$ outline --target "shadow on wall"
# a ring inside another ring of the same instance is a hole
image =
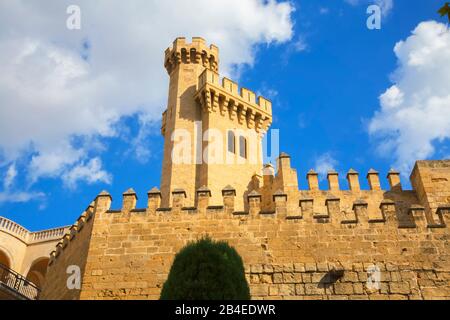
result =
[[[11,268],[11,264],[10,260],[8,256],[5,252],[0,249],[0,264],[7,267],[7,268]]]
[[[48,264],[49,262],[49,258],[47,257],[42,257],[37,259],[32,263],[32,264],[27,274],[26,279],[34,284],[39,288],[42,288],[44,282]]]
[[[332,286],[333,284],[343,277],[344,273],[344,270],[340,270],[332,269],[323,276],[320,280],[318,284],[318,288],[328,288]]]

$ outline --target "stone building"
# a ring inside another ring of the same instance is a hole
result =
[[[124,192],[121,210],[111,210],[112,197],[105,191],[96,196],[73,226],[67,231],[50,254],[47,273],[39,299],[158,299],[175,254],[187,243],[206,235],[234,246],[243,259],[253,299],[450,299],[450,250],[449,246],[450,176],[450,160],[417,161],[410,177],[413,190],[403,190],[399,173],[393,170],[388,172],[389,190],[381,190],[378,171],[371,170],[366,174],[370,190],[361,190],[358,172],[350,168],[347,174],[348,188],[341,188],[337,171],[328,172],[328,189],[319,189],[318,174],[311,169],[306,175],[308,190],[299,190],[297,172],[291,166],[289,154],[280,153],[276,165],[276,172],[270,164],[263,165],[261,139],[270,126],[272,118],[271,102],[225,78],[218,76],[219,55],[217,46],[207,46],[203,39],[194,37],[190,43],[179,37],[166,51],[164,64],[170,78],[167,110],[163,114],[161,131],[165,140],[160,192],[155,186],[148,193],[147,208],[136,208],[137,196],[132,188]],[[82,287],[73,289],[66,286],[69,266],[79,267]]]
[[[31,232],[17,223],[0,216],[0,299],[35,299],[43,285],[49,260],[50,254],[61,239],[65,233],[69,232],[69,227],[64,227],[45,230],[37,232]]]

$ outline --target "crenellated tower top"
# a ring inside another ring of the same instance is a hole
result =
[[[164,65],[169,75],[170,75],[175,68],[181,63],[188,64],[200,64],[205,68],[217,72],[219,71],[218,67],[219,63],[219,51],[218,47],[212,44],[208,47],[205,40],[200,37],[193,37],[191,43],[186,43],[186,39],[183,37],[179,37],[174,40],[172,47],[166,48],[165,55]]]
[[[165,139],[164,148],[164,156],[161,179],[162,207],[169,207],[172,202],[173,191],[179,189],[186,190],[186,206],[195,206],[199,199],[198,189],[204,186],[210,189],[212,196],[210,200],[212,205],[220,205],[222,201],[220,195],[225,182],[234,186],[238,194],[243,194],[235,203],[243,211],[246,205],[244,194],[255,175],[260,176],[263,165],[262,149],[262,139],[272,121],[272,103],[267,99],[258,96],[251,90],[241,87],[235,82],[219,75],[219,48],[213,44],[208,45],[202,37],[193,37],[189,44],[184,37],[178,37],[165,52],[164,65],[169,75],[169,90],[167,108],[162,114],[161,132]]]

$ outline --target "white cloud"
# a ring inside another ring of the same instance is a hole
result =
[[[102,164],[100,159],[97,157],[90,160],[86,163],[82,163],[78,164],[63,174],[62,178],[65,184],[70,188],[75,188],[79,181],[85,181],[90,184],[101,181],[102,182],[109,184],[112,182],[112,176],[108,173],[102,169]]]
[[[132,138],[129,142],[130,148],[127,153],[132,153],[137,160],[142,163],[145,163],[152,157],[153,153],[150,147],[152,144],[151,140],[160,135],[160,123],[147,114],[138,114],[139,130],[137,135]]]
[[[301,36],[299,36],[297,40],[293,43],[293,48],[295,52],[300,52],[305,51],[308,49],[308,45],[306,42],[305,38]]]
[[[17,172],[15,163],[12,163],[8,168],[6,172],[3,185],[4,189],[10,189],[17,175]]]
[[[369,125],[369,133],[373,136],[379,138],[378,150],[382,155],[394,158],[394,165],[404,173],[408,175],[415,160],[432,157],[435,153],[434,142],[441,142],[450,138],[450,92],[449,88],[450,80],[450,30],[446,25],[433,21],[427,21],[419,24],[407,39],[396,44],[394,50],[398,60],[398,66],[392,76],[394,84],[380,96],[380,110],[376,112]]]
[[[88,142],[76,146],[72,141],[73,137],[84,137],[86,141],[91,141],[98,137],[111,137],[117,134],[114,126],[122,117],[140,113],[157,122],[166,102],[168,77],[163,67],[163,52],[177,36],[201,36],[220,47],[221,72],[230,75],[244,64],[253,65],[256,44],[285,42],[292,38],[291,12],[295,9],[290,3],[271,0],[234,0],[160,1],[136,0],[133,5],[123,1],[95,1],[81,0],[76,3],[81,9],[81,30],[67,30],[66,25],[66,8],[72,1],[36,2],[0,1],[0,127],[0,163],[6,166],[20,159],[32,158],[27,167],[32,183],[42,177],[70,176],[79,169],[79,162],[86,163],[92,156],[93,146]],[[91,181],[89,177],[81,175],[76,179]]]
[[[279,95],[279,91],[275,88],[267,84],[267,82],[263,82],[259,90],[256,91],[256,94],[260,96],[263,96],[273,102],[277,99]]]
[[[385,91],[385,93],[380,96],[380,102],[385,108],[386,109],[394,109],[399,106],[404,102],[404,93],[395,85],[394,85]]]
[[[45,198],[45,194],[41,192],[15,192],[3,191],[5,192],[0,192],[0,203],[7,202],[17,202],[15,203],[27,202],[31,200],[41,200],[41,201]]]
[[[16,163],[12,163],[8,168],[4,176],[3,185],[3,189],[0,193],[0,204],[4,202],[27,202],[31,200],[39,200],[42,206],[45,200],[45,195],[43,192],[29,191],[16,191],[14,187],[14,183],[18,173],[16,166]]]
[[[394,6],[394,1],[392,0],[375,0],[375,4],[377,4],[381,9],[382,15],[385,16],[389,15],[389,14],[392,10]]]
[[[315,161],[314,169],[318,174],[319,172],[320,178],[321,180],[325,179],[329,170],[335,170],[338,164],[338,160],[334,159],[331,153],[327,152],[319,156]]]

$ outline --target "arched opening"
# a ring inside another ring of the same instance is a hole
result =
[[[5,252],[0,249],[0,283],[8,284],[9,274],[9,269],[11,269],[11,262],[9,257]]]
[[[26,279],[34,284],[39,288],[41,288],[43,284],[45,277],[49,260],[49,258],[41,258],[34,261],[28,273],[27,274]]]
[[[5,252],[3,252],[0,248],[0,264],[8,268],[11,268],[11,263],[9,258]]]

